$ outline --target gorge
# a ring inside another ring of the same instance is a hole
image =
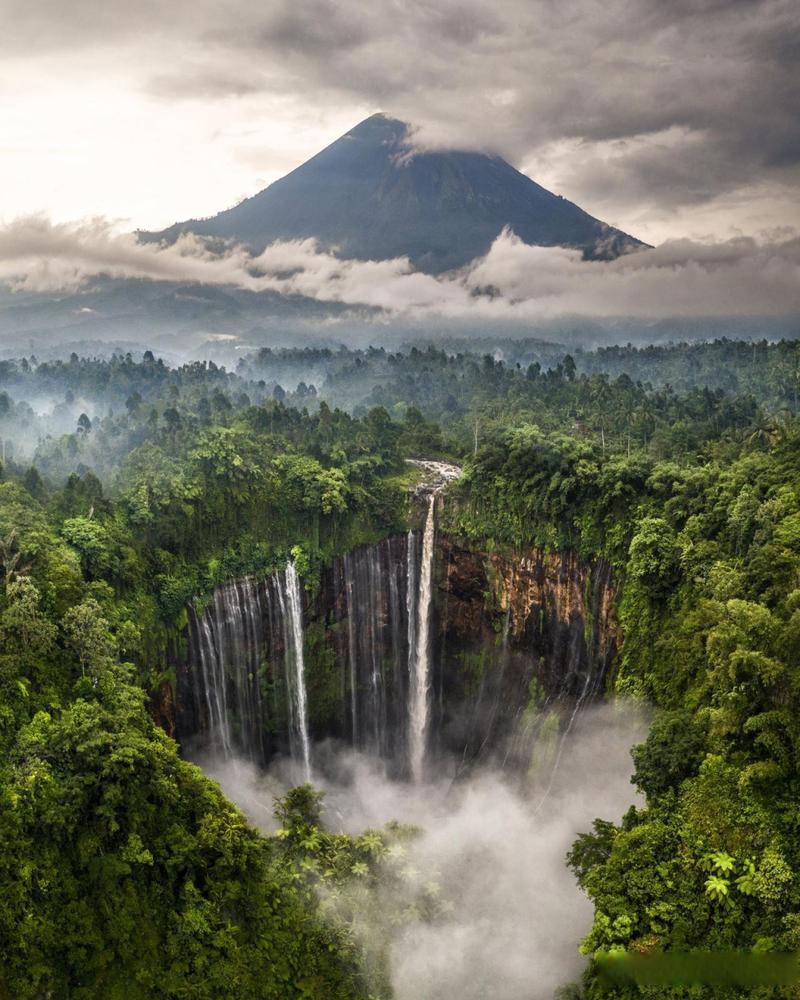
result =
[[[576,946],[591,914],[562,861],[576,833],[610,807],[621,810],[637,797],[628,782],[630,745],[643,735],[641,716],[629,706],[598,703],[620,640],[615,611],[617,586],[605,561],[587,565],[573,552],[494,551],[441,528],[453,472],[440,481],[422,483],[411,498],[412,529],[348,550],[301,587],[294,563],[262,580],[249,576],[218,586],[206,608],[190,611],[187,658],[179,674],[177,732],[187,752],[257,826],[273,831],[272,798],[299,782],[310,780],[326,794],[326,822],[353,835],[399,821],[420,831],[407,856],[404,887],[391,903],[406,914],[399,925],[377,929],[357,921],[354,930],[366,955],[387,948],[392,995],[400,1000],[428,997],[469,1000],[500,994],[507,1000],[547,999],[569,977],[581,973]],[[434,885],[445,909],[435,924],[415,914],[417,885]]]
[[[355,549],[333,560],[304,591],[293,563],[263,580],[243,576],[218,587],[204,610],[189,609],[188,654],[178,673],[176,730],[180,741],[266,765],[275,757],[289,756],[308,779],[315,745],[327,738],[380,759],[393,777],[422,781],[429,763],[449,759],[460,773],[487,763],[524,774],[566,734],[580,709],[601,691],[619,640],[614,607],[616,587],[608,565],[600,559],[589,567],[572,552],[553,553],[530,548],[515,553],[484,550],[437,528],[437,510],[443,501],[441,484],[418,490],[419,527]]]

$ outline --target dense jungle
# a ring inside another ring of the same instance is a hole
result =
[[[683,953],[778,955],[800,951],[800,347],[791,341],[722,340],[571,351],[536,340],[510,340],[486,355],[461,342],[387,348],[262,348],[229,369],[207,361],[170,366],[153,353],[0,360],[0,997],[10,998],[343,998],[534,998],[798,996],[797,986],[717,981],[650,985],[607,973],[614,956]],[[490,890],[494,879],[518,893],[513,922]]]

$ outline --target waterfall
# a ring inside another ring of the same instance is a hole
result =
[[[436,492],[431,492],[423,538],[417,604],[416,625],[412,658],[410,655],[411,695],[409,704],[410,752],[411,776],[418,783],[423,778],[429,719],[430,663],[430,625],[435,526]]]
[[[351,744],[389,762],[395,773],[410,773],[415,780],[422,780],[430,720],[432,579],[437,488],[427,493],[427,514],[424,532],[410,531],[405,536],[392,536],[375,545],[360,547],[342,557],[333,576],[340,584],[343,603],[342,612],[346,619],[346,645],[340,647],[344,689],[349,688],[346,714],[350,719]]]
[[[407,590],[406,599],[409,687],[413,685],[415,651],[417,643],[416,635],[417,629],[417,592],[415,585],[417,575],[416,566],[416,539],[413,531],[409,531],[407,538],[407,565],[406,570]]]
[[[343,558],[343,568],[348,634],[348,649],[351,726],[351,738],[353,746],[359,746],[358,711],[358,658],[356,624],[357,620],[356,586],[353,566],[354,556],[349,552]]]
[[[366,563],[367,573],[367,587],[366,594],[368,606],[367,623],[367,655],[366,659],[369,670],[369,717],[372,723],[370,736],[374,752],[380,754],[384,748],[385,729],[383,715],[384,704],[383,695],[382,659],[383,652],[382,645],[378,640],[383,624],[383,587],[384,575],[381,571],[379,547],[373,547],[368,550]]]
[[[408,730],[408,742],[409,767],[413,766],[410,758],[412,738],[411,734],[410,713],[415,680],[415,666],[417,646],[417,630],[418,626],[417,617],[418,596],[417,578],[417,536],[413,531],[409,531],[407,538],[406,580],[407,672],[408,707],[405,719]]]
[[[190,643],[194,649],[194,661],[199,668],[200,682],[195,689],[195,706],[198,716],[206,716],[210,742],[228,759],[237,751],[258,762],[264,759],[263,734],[263,714],[259,681],[259,669],[263,651],[263,635],[260,627],[261,601],[258,583],[247,577],[216,588],[210,607],[199,617],[192,611],[190,618]]]
[[[274,665],[282,657],[286,687],[285,714],[288,719],[288,741],[291,755],[302,763],[306,777],[310,776],[310,747],[303,647],[302,602],[299,578],[293,564],[289,563],[284,573],[277,573],[260,583],[250,576],[216,587],[211,602],[201,615],[189,608],[189,633],[190,659],[197,673],[197,682],[193,684],[195,728],[205,733],[205,742],[226,758],[241,754],[258,764],[268,761],[267,704],[261,689],[261,675],[267,651]],[[284,713],[277,703],[274,707],[277,718]]]
[[[305,681],[305,667],[303,643],[302,598],[299,578],[293,562],[289,562],[284,573],[284,585],[285,595],[279,590],[285,627],[285,659],[291,732],[295,740],[299,742],[300,755],[306,781],[311,781],[310,746],[308,724],[307,695]]]
[[[404,675],[407,652],[404,645],[406,629],[405,562],[405,536],[393,536],[373,545],[360,547],[342,557],[333,575],[341,580],[344,614],[346,618],[346,647],[342,650],[345,691],[349,687],[349,703],[343,715],[350,718],[350,735],[352,745],[386,759],[398,754],[398,713],[400,704],[405,705],[406,688]]]
[[[443,463],[420,461],[413,463],[425,474],[414,495],[427,501],[425,529],[391,536],[373,545],[362,545],[339,557],[321,579],[323,604],[309,609],[314,618],[325,608],[327,648],[321,648],[320,675],[314,675],[313,693],[321,698],[314,721],[319,734],[350,741],[352,746],[381,759],[395,776],[422,777],[434,706],[432,700],[432,581],[436,508],[439,492],[460,471]],[[244,754],[257,764],[265,764],[277,753],[289,753],[309,778],[312,769],[304,652],[303,599],[296,567],[290,561],[284,570],[263,579],[244,577],[218,586],[202,613],[189,606],[189,669],[180,672],[176,698],[180,739],[194,739],[228,758]],[[340,671],[338,678],[327,672],[331,653]],[[330,697],[338,686],[338,705]]]
[[[230,729],[224,700],[227,685],[223,666],[218,655],[210,620],[205,614],[197,624],[198,636],[199,663],[201,676],[201,687],[209,722],[209,731],[214,741],[218,743],[224,755],[229,758],[232,754]]]
[[[552,790],[567,741],[579,715],[585,704],[595,693],[601,678],[601,668],[595,654],[596,637],[596,623],[588,642],[589,660],[585,667],[585,675],[580,691],[576,697],[567,721],[560,735],[553,764],[547,784],[534,810],[534,814],[540,810],[549,797]],[[597,606],[599,590],[608,582],[608,569],[606,564],[600,564],[601,568],[595,575],[591,586],[593,605]],[[581,650],[576,636],[570,644],[568,679],[578,672]]]
[[[402,612],[406,599],[401,596],[407,559],[392,561],[392,541],[388,539],[384,542],[389,570],[388,622],[390,631],[391,665],[391,693],[396,706],[401,706],[405,693],[404,680],[407,654],[402,643],[408,630],[403,621]],[[403,736],[402,729],[397,735]]]

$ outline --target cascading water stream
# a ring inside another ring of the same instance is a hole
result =
[[[288,612],[287,644],[286,657],[287,679],[290,695],[289,699],[290,719],[293,731],[298,739],[305,780],[311,781],[310,741],[308,731],[308,715],[305,670],[301,591],[299,577],[293,562],[288,562],[284,575],[285,597],[285,608]]]
[[[395,560],[403,545],[399,538],[384,540],[376,545],[360,547],[341,558],[341,573],[347,629],[346,656],[343,663],[348,675],[342,686],[346,692],[349,686],[349,706],[350,732],[352,745],[380,757],[388,756],[394,733],[388,719],[394,708],[389,701],[400,692],[388,667],[396,654],[398,621],[395,611],[399,606]]]
[[[251,576],[218,587],[209,606],[202,615],[190,614],[190,642],[195,651],[194,660],[198,666],[200,682],[195,693],[198,712],[207,718],[207,730],[213,743],[226,759],[243,752],[255,762],[263,760],[263,717],[259,685],[259,669],[263,648],[263,636],[260,629],[261,605],[259,586]]]
[[[219,745],[224,757],[229,757],[232,753],[230,731],[224,698],[226,687],[224,668],[215,645],[211,622],[205,614],[198,622],[198,643],[202,690],[208,714],[209,731],[212,737]]]
[[[354,573],[352,568],[353,558],[352,554],[348,553],[343,558],[343,566],[347,614],[349,675],[350,695],[351,730],[351,740],[354,747],[359,746],[358,709],[358,665],[356,623],[357,617],[356,586]]]
[[[591,669],[587,669],[581,691],[576,700],[568,719],[567,723],[560,736],[555,757],[548,782],[539,800],[533,810],[533,815],[537,814],[550,796],[566,744],[577,718],[587,699],[591,695],[593,687],[597,682],[597,677]]]
[[[413,531],[409,531],[407,537],[406,592],[407,655],[407,672],[408,732],[408,750],[411,754],[411,737],[412,727],[410,714],[414,688],[416,668],[417,633],[418,625],[417,619],[418,591],[415,585],[417,578],[417,537]],[[413,767],[411,760],[409,760],[409,767]]]
[[[410,658],[411,691],[409,724],[410,732],[409,748],[412,779],[418,784],[423,778],[429,719],[430,665],[430,633],[432,576],[434,549],[436,492],[430,494],[422,547],[414,645],[409,644],[414,653]],[[413,615],[409,614],[409,639],[411,639],[411,622]]]
[[[268,656],[275,666],[283,661],[286,696],[284,704],[288,727],[288,743],[292,757],[301,763],[306,779],[310,774],[310,745],[303,645],[302,600],[300,582],[294,565],[290,563],[286,570],[259,582],[253,576],[232,580],[216,588],[212,600],[201,615],[189,608],[191,658],[197,672],[197,682],[194,686],[195,716],[199,729],[207,734],[207,742],[227,760],[243,754],[256,764],[264,764],[270,755],[269,703],[262,690],[262,676]],[[281,717],[281,705],[273,703],[276,720]]]

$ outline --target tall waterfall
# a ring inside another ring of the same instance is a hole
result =
[[[358,685],[357,626],[356,610],[357,606],[357,595],[355,574],[353,568],[354,557],[351,552],[343,557],[345,591],[347,612],[349,677],[350,693],[351,739],[353,746],[359,746]]]
[[[301,590],[299,578],[293,562],[289,562],[284,574],[285,597],[281,593],[281,601],[285,601],[283,608],[283,619],[285,630],[285,659],[291,732],[292,740],[298,744],[305,778],[309,782],[311,778],[310,745],[308,730],[308,713],[305,674],[304,645]],[[299,755],[293,752],[294,758]]]
[[[286,695],[284,710],[288,731],[288,747],[292,757],[301,764],[306,778],[310,777],[310,744],[303,644],[302,598],[299,578],[294,565],[289,563],[285,571],[260,582],[250,576],[216,587],[211,603],[200,616],[189,608],[189,632],[190,658],[199,676],[193,685],[195,724],[197,729],[205,732],[207,744],[228,759],[236,755],[245,756],[257,763],[264,763],[270,756],[267,744],[270,716],[280,716],[282,710],[276,704],[270,707],[261,682],[266,657],[270,656],[276,666],[282,661]]]
[[[409,722],[410,736],[409,745],[411,774],[415,783],[423,779],[429,720],[430,666],[430,632],[432,577],[434,546],[436,492],[431,492],[423,538],[414,636],[413,653],[410,657],[411,695],[409,702]],[[409,614],[409,630],[413,615]]]
[[[432,586],[437,492],[427,493],[427,515],[423,532],[410,531],[404,536],[394,536],[372,546],[363,546],[343,556],[337,565],[338,586],[343,597],[342,613],[346,620],[346,644],[343,653],[351,745],[393,762],[394,769],[420,781],[423,775],[430,722]]]
[[[419,590],[416,585],[417,577],[417,550],[415,533],[409,530],[407,542],[407,564],[406,577],[408,582],[406,598],[407,633],[408,665],[408,681],[409,691],[413,689],[417,643],[417,633],[418,629],[417,614]],[[410,735],[411,728],[409,720],[408,728]],[[409,706],[412,701],[409,697]]]
[[[332,736],[383,760],[393,775],[422,780],[431,738],[434,678],[441,679],[432,662],[433,576],[436,507],[440,491],[460,470],[439,462],[415,462],[425,475],[415,494],[427,508],[424,529],[391,536],[373,545],[362,545],[336,559],[321,581],[322,588],[308,612],[317,625],[324,623],[326,645],[312,644],[315,659],[307,665],[313,674],[314,722],[321,735]],[[226,757],[243,754],[261,765],[277,753],[289,753],[309,778],[311,771],[311,739],[304,645],[302,589],[295,565],[290,562],[285,569],[260,581],[250,576],[219,586],[202,614],[189,607],[189,671],[182,675],[183,693],[179,693],[181,738],[197,737]]]

